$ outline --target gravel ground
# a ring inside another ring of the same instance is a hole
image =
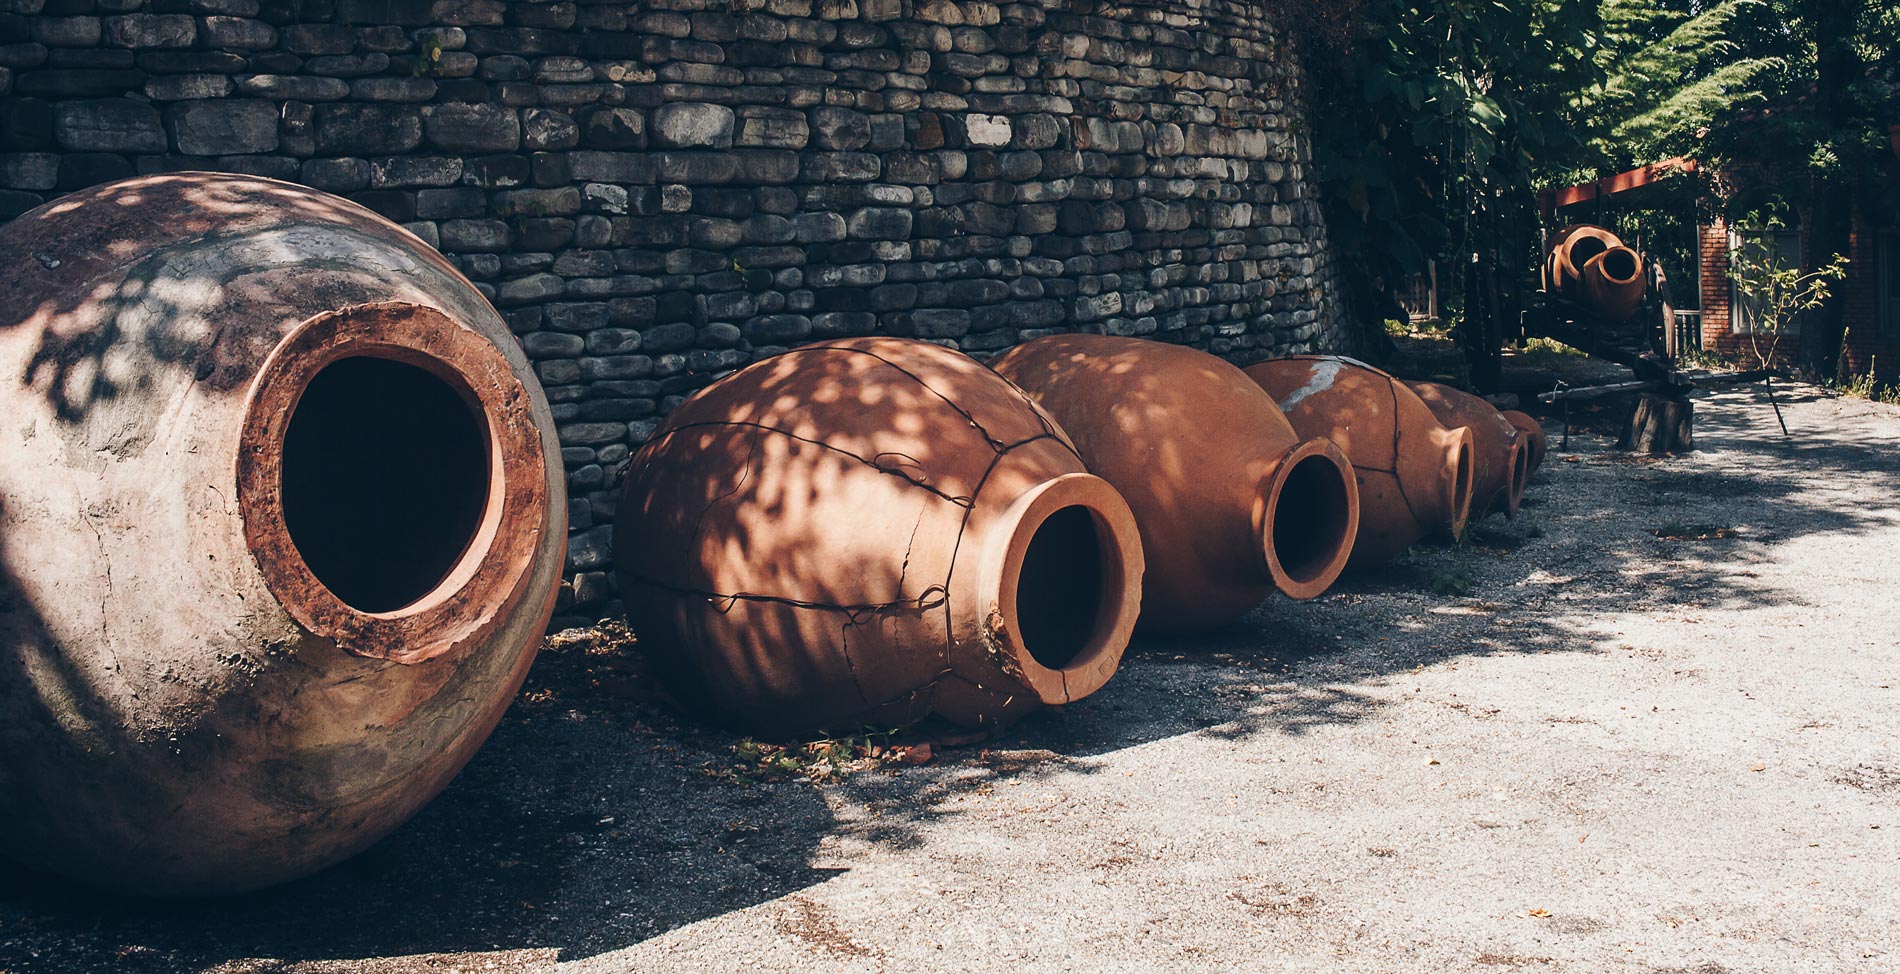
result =
[[[928,764],[863,761],[822,781],[738,773],[733,737],[669,717],[622,644],[568,640],[546,653],[521,704],[460,779],[415,821],[365,856],[320,876],[257,895],[188,905],[106,900],[42,877],[0,873],[0,971],[436,972],[453,971],[1247,971],[1882,972],[1900,969],[1900,460],[1900,408],[1800,391],[1785,408],[1792,436],[1783,439],[1757,387],[1701,396],[1697,454],[1657,461],[1620,454],[1587,431],[1553,449],[1517,520],[1488,519],[1464,546],[1426,548],[1308,603],[1270,602],[1242,624],[1192,642],[1138,644],[1104,692],[984,742],[938,747]]]

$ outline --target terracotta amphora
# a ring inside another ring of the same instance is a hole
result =
[[[1617,245],[1593,256],[1583,265],[1580,272],[1577,297],[1606,320],[1615,322],[1628,320],[1641,306],[1645,288],[1642,259],[1636,251],[1626,246]]]
[[[1474,470],[1473,437],[1465,427],[1447,428],[1412,390],[1393,376],[1360,361],[1335,356],[1297,356],[1260,362],[1243,371],[1275,399],[1298,436],[1330,438],[1347,455],[1356,477],[1361,514],[1349,564],[1358,567],[1389,561],[1428,536],[1452,540],[1462,533],[1470,511]]]
[[[1348,561],[1360,506],[1350,464],[1338,446],[1321,437],[1300,438],[1268,395],[1238,368],[1212,355],[1182,346],[1124,337],[1074,334],[1041,338],[1019,345],[992,363],[997,371],[1026,390],[1069,431],[1087,468],[1117,487],[1134,511],[1150,571],[1144,581],[1141,623],[1145,630],[1172,633],[1198,632],[1236,621],[1277,590],[1295,599],[1315,598],[1330,586]]]
[[[1577,224],[1558,230],[1547,237],[1546,278],[1546,289],[1577,301],[1583,300],[1579,285],[1582,269],[1590,259],[1613,247],[1622,246],[1622,241],[1616,234],[1602,227],[1588,224]]]
[[[932,714],[966,726],[1001,726],[1039,707],[1079,700],[1102,686],[1116,670],[1140,606],[1143,553],[1129,507],[1109,484],[1088,473],[1064,431],[1023,393],[969,357],[926,342],[890,338],[861,338],[806,345],[752,365],[709,386],[673,411],[631,462],[615,524],[615,558],[631,628],[668,687],[685,707],[711,720],[767,735],[899,726]]]
[[[1508,410],[1501,412],[1503,416],[1517,428],[1524,437],[1530,448],[1530,470],[1533,472],[1540,467],[1547,452],[1547,441],[1544,429],[1535,418],[1521,411]]]
[[[423,241],[355,204],[296,185],[243,176],[185,173],[118,181],[57,199],[0,227],[0,412],[9,434],[0,455],[0,845],[9,856],[71,876],[149,894],[211,894],[254,888],[318,870],[383,838],[446,786],[502,717],[541,642],[566,557],[564,480],[549,406],[513,334],[477,289]]]
[[[1480,397],[1434,382],[1410,381],[1405,382],[1431,410],[1442,424],[1467,426],[1472,433],[1475,461],[1471,520],[1475,521],[1493,513],[1515,516],[1530,475],[1531,449],[1529,442],[1501,412]]]

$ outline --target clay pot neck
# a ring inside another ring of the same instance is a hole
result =
[[[1346,566],[1357,531],[1359,504],[1355,478],[1349,461],[1332,441],[1317,437],[1295,445],[1284,454],[1262,485],[1254,514],[1255,545],[1277,590],[1294,599],[1313,598],[1327,590]]]
[[[990,651],[1003,657],[1003,669],[1015,675],[1045,704],[1059,705],[1085,696],[1102,686],[1115,671],[1135,623],[1141,600],[1140,583],[1144,562],[1137,527],[1127,503],[1107,482],[1088,474],[1073,473],[1045,482],[1019,496],[985,534],[980,606],[992,607],[982,629]]]
[[[1439,507],[1431,513],[1436,524],[1427,527],[1445,526],[1453,538],[1462,536],[1470,517],[1475,485],[1475,450],[1473,437],[1469,428],[1462,427],[1434,430],[1432,436],[1437,454],[1443,458],[1440,475],[1441,492],[1438,499]]]
[[[482,336],[431,308],[390,302],[317,315],[291,331],[271,353],[253,384],[237,457],[237,493],[247,541],[271,592],[299,625],[356,656],[420,663],[467,643],[500,622],[525,584],[549,504],[540,433],[528,412],[530,398],[499,351]]]
[[[1640,260],[1635,251],[1627,247],[1612,247],[1602,253],[1597,261],[1599,269],[1609,282],[1620,285],[1634,283],[1640,272]]]
[[[1513,440],[1510,456],[1511,472],[1504,503],[1507,517],[1514,517],[1520,506],[1532,473],[1532,447],[1527,436],[1519,434]]]

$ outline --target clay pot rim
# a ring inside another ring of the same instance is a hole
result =
[[[1519,509],[1531,477],[1531,446],[1527,436],[1517,431],[1512,439],[1511,456],[1511,474],[1503,501],[1503,509],[1507,517],[1514,517]]]
[[[1038,485],[1017,498],[1001,515],[983,557],[982,603],[996,606],[996,616],[985,624],[986,634],[1009,660],[1005,666],[1044,704],[1061,705],[1084,697],[1104,686],[1116,671],[1138,618],[1145,560],[1134,515],[1126,501],[1107,481],[1087,473],[1068,473]],[[1089,511],[1103,560],[1099,606],[1087,643],[1062,668],[1052,668],[1041,663],[1023,642],[1017,598],[1025,555],[1042,524],[1056,512],[1076,506]]]
[[[1452,442],[1446,447],[1450,457],[1453,480],[1450,488],[1451,516],[1448,523],[1450,535],[1454,539],[1462,536],[1469,524],[1475,491],[1475,439],[1469,426],[1460,426],[1445,431]]]
[[[1345,569],[1358,533],[1360,509],[1356,475],[1350,462],[1334,442],[1324,437],[1315,437],[1296,444],[1284,453],[1261,488],[1255,514],[1255,545],[1277,590],[1288,597],[1298,600],[1310,599],[1326,592]],[[1296,575],[1283,564],[1275,543],[1275,527],[1283,505],[1283,494],[1293,473],[1305,463],[1316,460],[1327,463],[1338,473],[1346,505],[1346,515],[1333,551],[1313,570]]]
[[[333,640],[341,650],[362,657],[406,664],[426,662],[479,639],[506,621],[527,588],[549,501],[542,439],[530,411],[532,399],[502,354],[487,338],[438,310],[398,301],[355,306],[316,315],[293,328],[273,349],[251,384],[236,462],[238,506],[248,544],[266,584],[287,613],[312,635]],[[363,612],[339,599],[312,573],[289,533],[282,508],[282,456],[285,433],[304,390],[319,371],[338,360],[357,357],[387,359],[422,368],[458,392],[481,423],[488,448],[489,490],[478,526],[444,578],[419,599],[392,611]]]
[[[1531,457],[1531,469],[1533,473],[1540,467],[1542,458],[1537,455],[1537,439],[1545,435],[1541,424],[1532,416],[1520,410],[1506,410],[1501,413],[1515,426],[1526,440]]]
[[[1580,278],[1583,269],[1572,260],[1572,253],[1575,243],[1581,238],[1588,237],[1605,242],[1605,251],[1615,247],[1623,246],[1623,241],[1611,230],[1592,224],[1580,224],[1568,228],[1552,251],[1551,256],[1557,284],[1561,287],[1565,283],[1573,282]]]
[[[1626,285],[1634,283],[1642,276],[1642,258],[1633,248],[1621,244],[1609,248],[1589,259],[1584,266],[1583,272],[1593,272],[1599,275],[1607,282],[1614,285]],[[1626,277],[1618,277],[1610,272],[1606,258],[1623,253],[1628,253],[1633,271]]]

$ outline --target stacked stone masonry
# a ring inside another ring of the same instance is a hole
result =
[[[464,0],[0,0],[0,188],[0,217],[10,218],[62,193],[137,174],[193,169],[242,172],[289,180],[348,197],[400,223],[446,254],[499,306],[535,363],[559,421],[572,503],[566,622],[612,606],[609,549],[619,470],[672,406],[721,374],[805,341],[872,333],[922,337],[984,357],[1038,335],[1077,328],[1191,344],[1242,362],[1338,345],[1323,226],[1310,186],[1299,71],[1262,0],[647,0],[609,3]]]

